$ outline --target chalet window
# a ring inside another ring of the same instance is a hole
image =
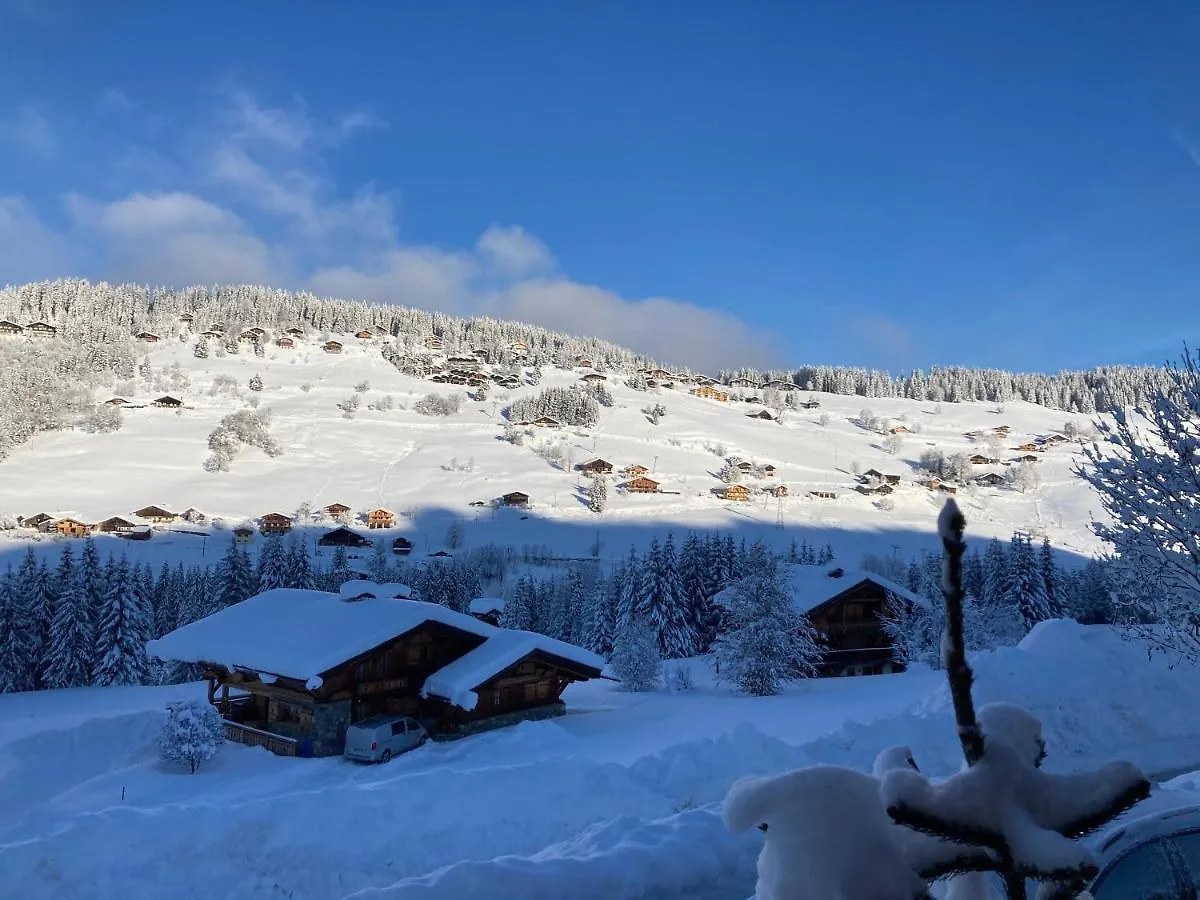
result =
[[[848,603],[846,607],[846,615],[847,619],[856,620],[862,618],[863,613],[862,604],[860,603]]]
[[[414,666],[422,664],[426,659],[426,647],[422,645],[413,645],[406,648],[406,661],[407,665]]]
[[[534,683],[526,683],[524,686],[524,700],[527,702],[533,702],[537,697],[537,685]]]
[[[501,689],[497,688],[493,690],[492,697],[492,705],[499,708],[502,704],[502,693]]]
[[[545,681],[537,682],[537,699],[544,700],[548,698],[550,694],[550,687],[549,683]]]

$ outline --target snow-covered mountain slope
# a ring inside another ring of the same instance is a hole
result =
[[[70,429],[36,436],[4,462],[0,514],[71,513],[90,523],[156,503],[177,512],[192,506],[231,525],[275,511],[291,515],[303,501],[317,508],[340,501],[358,512],[381,505],[398,513],[396,529],[413,539],[418,552],[441,548],[449,522],[462,520],[467,547],[486,543],[552,545],[565,554],[586,555],[599,535],[608,556],[667,528],[730,528],[780,544],[794,536],[833,545],[840,558],[855,560],[861,551],[910,553],[930,544],[933,518],[943,496],[917,484],[916,460],[929,448],[992,455],[985,441],[970,441],[964,433],[1011,426],[999,456],[1005,462],[1019,455],[1016,446],[1063,427],[1068,420],[1085,429],[1089,418],[1029,404],[943,403],[798,392],[799,400],[819,400],[818,409],[785,411],[782,424],[748,417],[763,406],[693,397],[687,385],[645,393],[631,389],[613,372],[605,384],[615,400],[593,428],[540,429],[520,447],[500,439],[506,399],[535,395],[547,386],[576,384],[586,371],[545,370],[540,384],[504,392],[492,387],[484,403],[467,399],[467,389],[403,375],[380,355],[380,343],[346,337],[342,354],[324,353],[319,341],[298,341],[295,350],[269,346],[261,359],[246,348],[236,356],[196,358],[191,344],[170,340],[146,347],[153,378],[97,389],[98,404],[132,387],[133,400],[178,394],[184,409],[126,408],[121,430],[104,434]],[[972,486],[958,493],[974,537],[1007,537],[1016,529],[1048,534],[1056,546],[1087,556],[1098,546],[1086,527],[1091,517],[1102,515],[1097,497],[1070,471],[1080,445],[1066,441],[1038,454],[1039,485],[1023,493],[1012,488]],[[598,456],[617,466],[644,465],[663,493],[629,495],[612,489],[605,513],[591,513],[582,494],[588,479],[547,462],[535,452],[537,444],[563,441],[573,465]],[[224,415],[245,408],[254,396],[271,412],[270,433],[284,451],[277,457],[243,446],[228,472],[204,472],[208,435]],[[722,451],[777,468],[776,478],[745,480],[754,493],[750,502],[728,502],[714,497]],[[201,561],[202,541],[196,536],[161,534],[148,543],[123,545],[137,558]],[[888,502],[854,492],[855,472],[873,469],[901,478]],[[414,412],[415,402],[429,392],[461,394],[462,410],[446,418]],[[864,407],[890,426],[909,427],[895,456],[885,450],[887,434],[869,432],[856,424]],[[513,491],[531,496],[529,513],[471,505]],[[0,532],[0,553],[32,538],[28,531]],[[340,407],[364,380],[369,384],[352,419]],[[177,364],[187,383],[172,391],[162,370]],[[667,407],[660,424],[654,426],[640,410],[653,402]],[[782,482],[790,496],[781,500],[756,490]],[[387,394],[397,403],[387,412],[368,408]],[[215,378],[234,378],[237,387],[213,393]],[[974,467],[974,474],[1007,469],[1004,464]],[[836,499],[814,499],[809,491],[835,491]],[[262,378],[262,392],[247,388],[255,374]]]

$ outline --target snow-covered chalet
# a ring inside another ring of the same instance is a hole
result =
[[[340,755],[347,725],[383,713],[408,714],[420,719],[434,736],[452,737],[563,713],[562,693],[570,683],[601,677],[604,660],[589,651],[539,634],[502,628],[443,606],[412,599],[408,587],[356,580],[345,583],[339,593],[294,589],[271,589],[147,643],[151,657],[195,664],[208,682],[209,699],[224,715],[227,739],[265,748],[282,755]]]

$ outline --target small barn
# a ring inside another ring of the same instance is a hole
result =
[[[912,433],[911,431],[905,424],[899,424],[888,429],[889,434],[895,435]]]
[[[1025,454],[1014,458],[1014,462],[1029,463],[1036,463],[1040,462],[1041,457],[1031,453],[1029,454]]]
[[[1013,449],[1027,453],[1035,453],[1042,449],[1037,443],[1031,442],[1026,442]]]
[[[994,472],[989,472],[979,476],[974,479],[975,483],[986,486],[998,486],[1004,483],[1004,477],[998,473]]]
[[[293,525],[293,521],[291,517],[276,512],[272,512],[262,516],[260,520],[260,532],[265,535],[276,534],[285,534],[289,532]]]
[[[736,484],[715,488],[714,493],[723,500],[738,502],[745,502],[750,500],[750,490],[744,485]]]
[[[368,529],[388,529],[394,527],[395,523],[395,514],[391,511],[385,508],[375,508],[368,511],[367,516]]]
[[[369,329],[359,329],[354,336],[360,340],[370,340],[376,335]]]
[[[0,320],[0,335],[11,336],[17,336],[23,334],[24,328],[17,323],[6,320]]]
[[[809,492],[809,496],[815,499],[830,500],[836,500],[837,496],[836,492],[824,490],[813,490]]]
[[[208,520],[208,516],[198,509],[194,507],[190,507],[180,514],[180,519],[189,523],[199,525],[207,524]]]
[[[325,353],[341,353],[343,350],[343,345],[341,342],[334,340],[329,340],[322,346]]]
[[[245,525],[234,527],[233,532],[235,542],[239,544],[252,543],[255,533],[254,529]]]
[[[289,336],[281,336],[275,342],[278,347],[286,349],[293,349],[295,345],[295,342],[293,338]]]
[[[18,521],[23,527],[43,530],[54,521],[52,516],[44,512],[40,512],[31,516],[22,518]]]
[[[576,468],[581,472],[588,475],[609,474],[613,471],[613,464],[601,458],[595,458],[579,464]]]
[[[862,473],[863,479],[870,480],[875,480],[892,485],[898,485],[901,480],[901,476],[897,474],[886,474],[876,469],[872,468]]]
[[[412,541],[403,537],[396,537],[392,542],[392,549],[394,554],[404,556],[409,555],[412,550]]]
[[[657,493],[660,489],[660,483],[654,480],[644,476],[639,476],[627,481],[622,487],[627,491],[633,493]]]
[[[855,490],[861,494],[866,495],[887,495],[893,493],[893,487],[886,482],[877,484],[860,484],[855,486]]]
[[[134,511],[134,515],[142,519],[159,524],[173,522],[178,516],[160,506],[151,505],[138,510]]]
[[[973,465],[991,465],[999,462],[999,460],[980,454],[975,454],[969,457],[969,462]]]
[[[595,372],[590,372],[582,376],[581,380],[588,383],[604,383],[607,379],[605,375]]]
[[[504,494],[501,498],[501,505],[508,507],[528,508],[530,500],[529,495],[523,492],[515,491]]]
[[[57,333],[57,327],[41,321],[36,321],[28,324],[25,328],[26,335],[32,337],[54,337]]]
[[[774,421],[774,417],[766,408],[753,413],[747,414],[747,417],[757,419],[768,421]]]
[[[114,533],[118,534],[130,532],[136,527],[134,523],[128,520],[118,516],[114,516],[94,524],[93,530],[100,533]]]
[[[767,464],[763,466],[762,465],[761,470],[764,475],[768,477],[773,477],[777,471],[776,467],[772,464]]]
[[[159,335],[145,331],[137,333],[136,338],[140,341],[150,343],[157,343],[160,339]]]
[[[85,537],[90,533],[91,529],[89,525],[80,520],[69,517],[64,517],[56,520],[54,524],[54,530],[60,535],[66,537]]]
[[[371,540],[346,527],[340,527],[324,533],[318,541],[318,546],[331,547],[363,548],[372,546]]]
[[[533,420],[531,424],[538,427],[557,428],[561,428],[561,423],[555,418],[548,416],[541,416],[534,420]]]
[[[169,395],[165,395],[153,401],[153,406],[160,408],[169,408],[176,409],[181,408],[183,404],[181,399]]]

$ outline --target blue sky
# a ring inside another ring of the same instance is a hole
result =
[[[809,3],[622,2],[297,3],[274,0],[180,4],[135,0],[0,0],[0,282],[74,274],[174,284],[245,281],[528,319],[706,367],[737,363],[837,363],[901,369],[951,363],[1042,370],[1162,359],[1200,331],[1200,10],[1193,2],[1083,0]]]

